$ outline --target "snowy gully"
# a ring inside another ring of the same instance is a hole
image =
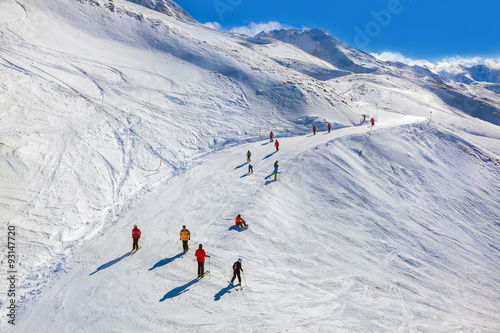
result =
[[[15,326],[16,312],[16,300],[15,296],[16,286],[16,278],[17,272],[15,269],[16,258],[15,243],[15,226],[8,226],[8,242],[7,246],[8,250],[7,260],[8,267],[7,271],[8,288],[7,297],[8,295],[7,317],[9,317],[8,323]]]

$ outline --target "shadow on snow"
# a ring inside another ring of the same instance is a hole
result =
[[[237,225],[234,225],[230,227],[229,226],[228,230],[234,230],[240,232],[241,232],[248,229],[248,227],[239,228]]]
[[[220,298],[226,294],[231,293],[231,289],[234,289],[234,285],[233,287],[230,283],[228,286],[222,289],[215,295],[214,296],[214,301],[216,301],[220,300]]]
[[[235,169],[238,169],[246,165],[248,163],[246,162],[236,167]]]
[[[158,300],[161,302],[165,301],[167,299],[173,298],[178,296],[188,291],[190,287],[200,280],[198,278],[194,278],[194,279],[183,285],[175,288],[170,291],[164,295],[162,299]]]
[[[158,268],[168,264],[176,259],[181,257],[183,254],[182,252],[174,256],[169,258],[165,258],[157,262],[153,267],[149,269],[150,271],[156,268]]]
[[[88,274],[91,275],[92,275],[96,273],[101,270],[105,269],[117,263],[128,256],[129,254],[129,252],[126,253],[118,258],[117,258],[106,263],[97,268],[95,272]]]
[[[263,160],[264,160],[274,155],[277,151],[274,151],[274,152],[264,157]]]

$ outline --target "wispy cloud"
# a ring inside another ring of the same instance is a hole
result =
[[[416,65],[423,66],[429,66],[433,65],[432,63],[426,60],[422,59],[416,60],[406,57],[400,53],[398,52],[391,52],[385,51],[387,52],[382,52],[381,54],[375,53],[369,53],[376,58],[384,61],[399,62],[412,66]]]
[[[284,29],[288,29],[293,27],[274,21],[270,21],[266,23],[262,22],[258,23],[253,22],[248,25],[244,26],[227,28],[222,27],[218,22],[209,22],[203,24],[210,28],[222,31],[228,31],[236,33],[244,34],[252,37],[262,32],[266,32],[274,30]]]
[[[473,66],[483,64],[492,69],[500,70],[500,58],[466,57],[462,57],[460,56],[445,58],[435,63],[422,59],[417,60],[406,57],[398,52],[382,52],[381,54],[375,53],[370,54],[380,60],[386,61],[399,62],[412,66],[417,65],[426,67],[436,72],[447,72],[453,74],[465,73],[464,68]]]

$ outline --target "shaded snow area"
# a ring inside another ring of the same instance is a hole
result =
[[[498,332],[500,328],[500,132],[497,121],[500,98],[490,90],[420,75],[388,65],[375,73],[353,74],[282,42],[214,31],[196,23],[172,1],[140,2],[145,6],[122,0],[55,0],[41,4],[34,0],[0,2],[0,211],[2,255],[0,261],[0,331],[4,332]],[[201,243],[209,256],[204,268],[211,273],[197,280],[195,250]],[[229,286],[234,261],[242,257],[243,283],[235,287]],[[179,232],[184,223],[191,232],[190,251],[183,256]],[[141,228],[140,250],[131,256],[133,224]],[[16,232],[10,252],[15,254],[14,274],[8,264],[8,229]],[[241,214],[250,227],[239,231],[233,226],[236,215]],[[7,305],[16,302],[15,327],[9,321]],[[278,152],[268,137],[271,129],[280,143]],[[254,172],[249,175],[246,154],[249,149]],[[274,180],[273,164],[279,162],[278,180]],[[15,275],[15,287],[7,278]]]

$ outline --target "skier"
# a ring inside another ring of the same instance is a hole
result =
[[[270,133],[270,142],[273,142],[273,137],[274,135],[272,131]]]
[[[252,174],[253,172],[253,167],[250,163],[248,169],[248,174]]]
[[[328,130],[328,133],[330,133],[331,129],[331,125],[329,122],[327,126]]]
[[[250,163],[251,161],[251,153],[249,149],[246,155],[247,157],[247,163]]]
[[[243,272],[243,270],[241,266],[242,260],[240,257],[233,265],[233,275],[232,279],[230,283],[234,286],[233,283],[236,277],[238,277],[239,283],[241,286],[241,280],[240,271]]]
[[[187,228],[186,230],[186,225],[183,225],[183,226],[180,232],[180,240],[182,240],[183,246],[183,253],[185,253],[189,250],[188,243],[189,239],[190,241],[190,232]]]
[[[198,278],[199,278],[203,277],[204,273],[204,268],[205,258],[208,257],[210,258],[210,256],[206,254],[205,250],[203,250],[202,245],[203,244],[199,244],[199,248],[196,250],[195,255],[197,259],[198,265]]]
[[[362,115],[363,119],[362,122],[363,124],[366,120],[366,114],[364,114]]]
[[[244,227],[244,226],[246,227],[248,226],[246,222],[241,216],[241,214],[238,214],[236,218],[235,219],[235,223],[239,228],[240,229]]]
[[[134,225],[134,227],[132,231],[133,244],[133,248],[131,252],[136,251],[139,249],[138,243],[140,236],[141,238],[141,233],[140,229],[138,229],[137,225]]]
[[[375,121],[373,117],[372,117],[370,121],[371,121],[371,126],[374,126],[375,125]]]
[[[313,133],[315,136],[316,132],[316,127],[317,126],[313,125]]]
[[[279,143],[277,139],[275,143],[276,151],[279,151]]]
[[[277,180],[278,169],[279,165],[277,160],[274,164],[274,172],[273,170],[274,176],[274,180]]]

